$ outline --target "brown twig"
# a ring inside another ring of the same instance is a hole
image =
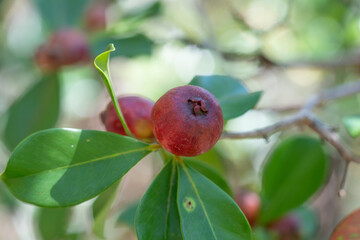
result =
[[[284,130],[286,130],[294,126],[302,124],[303,123],[301,123],[304,119],[303,115],[296,114],[282,120],[278,122],[263,128],[258,129],[244,132],[233,133],[229,132],[224,132],[221,137],[221,139],[246,139],[261,138],[265,138],[265,139],[269,137],[275,133]]]
[[[340,142],[338,134],[335,133],[333,128],[330,127],[316,117],[313,112],[314,108],[325,104],[330,101],[360,93],[360,80],[358,81],[338,86],[320,93],[312,97],[294,114],[280,121],[266,127],[245,132],[239,132],[235,133],[229,132],[223,132],[221,139],[233,139],[266,138],[277,132],[285,130],[295,126],[306,126],[316,133],[325,141],[335,148],[339,154],[346,162],[346,167],[344,171],[339,194],[343,195],[345,193],[343,188],[345,183],[347,168],[350,162],[360,163],[360,158],[356,156]]]
[[[339,197],[343,198],[344,197],[346,196],[345,185],[347,175],[350,162],[346,162],[346,163],[343,174],[340,184],[340,189],[338,193]]]
[[[296,104],[292,104],[294,105],[278,106],[274,106],[270,107],[264,106],[256,107],[255,110],[262,111],[268,111],[280,113],[286,113],[299,111],[303,106],[304,105]]]

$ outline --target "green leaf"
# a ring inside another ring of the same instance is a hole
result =
[[[84,236],[86,236],[86,233],[72,233],[67,235],[60,239],[63,240],[80,240],[84,239]]]
[[[253,228],[253,240],[276,240],[272,238],[269,233],[267,229],[261,226],[255,226],[257,227]]]
[[[238,80],[234,78],[228,76],[220,75],[213,75],[209,76],[195,76],[189,84],[198,86],[202,87],[206,89],[210,92],[217,98],[222,109],[223,113],[224,120],[228,120],[240,116],[249,110],[255,107],[261,96],[262,92],[249,93],[245,86]]]
[[[233,196],[233,193],[230,187],[224,178],[220,175],[218,171],[208,164],[202,161],[197,160],[193,159],[184,159],[184,160],[188,165],[202,174],[213,182],[217,185],[224,191],[231,196]]]
[[[125,15],[123,19],[121,20],[125,20],[130,18],[133,19],[142,20],[146,20],[152,17],[158,16],[161,12],[162,8],[162,5],[160,1],[157,1],[153,3],[140,9]]]
[[[207,152],[198,156],[196,156],[196,159],[200,159],[199,160],[204,162],[209,165],[213,168],[223,176],[226,176],[226,171],[224,161],[220,154],[214,149],[217,147],[213,148]]]
[[[132,136],[132,135],[126,123],[124,118],[116,96],[114,92],[110,74],[109,67],[109,61],[110,53],[115,50],[114,46],[113,44],[109,44],[105,50],[106,51],[102,53],[96,57],[94,61],[94,65],[103,79],[104,83],[107,88],[118,115],[123,127],[125,131],[128,136]]]
[[[114,43],[116,50],[113,55],[116,56],[135,57],[143,55],[152,55],[152,50],[155,44],[153,41],[146,36],[142,34],[132,34],[134,35],[123,37],[119,37],[106,35],[100,36],[93,40],[93,44],[91,46],[91,50],[93,55],[97,55],[101,53],[104,48],[110,43]]]
[[[126,224],[130,227],[134,229],[135,229],[135,219],[136,213],[139,203],[140,202],[136,202],[131,204],[121,212],[117,220],[117,222],[121,223],[125,223]]]
[[[178,187],[177,202],[179,210],[183,235],[185,240],[210,240],[231,239],[248,240],[252,239],[252,235],[250,226],[245,217],[233,199],[215,184],[201,174],[186,165],[178,164]]]
[[[147,144],[128,137],[123,136],[112,133],[92,130],[64,129],[49,129],[33,134],[18,145],[11,156],[4,172],[1,176],[3,180],[14,195],[21,200],[36,205],[49,207],[70,206],[80,203],[98,195],[109,187],[120,178],[141,159],[151,152],[151,146]]]
[[[110,27],[107,31],[109,37],[105,38],[97,38],[97,40],[103,39],[104,40],[109,39],[113,36],[117,36],[121,37],[128,36],[136,34],[141,35],[139,33],[144,23],[146,24],[150,17],[151,18],[160,15],[162,9],[162,5],[160,1],[158,1],[144,7],[138,8],[134,11],[126,12],[122,13],[122,17],[120,21],[118,21]],[[102,50],[105,48],[103,47],[100,49]],[[143,52],[140,54],[142,55],[145,53]],[[109,42],[115,42],[113,40]],[[118,46],[115,47],[118,48]],[[130,55],[133,56],[135,55]]]
[[[60,0],[62,1],[56,0],[34,0],[34,2],[39,11],[40,14],[47,25],[51,28],[58,29],[58,28],[69,27],[76,25],[80,21],[83,16],[84,10],[86,6],[92,0]]]
[[[59,115],[60,93],[59,81],[56,75],[49,75],[44,77],[36,84],[24,95],[15,102],[12,105],[7,111],[8,119],[6,123],[3,138],[4,142],[9,149],[13,150],[19,142],[29,135],[37,131],[53,127],[56,123]]]
[[[145,194],[140,203],[137,211],[135,223],[137,235],[140,240],[166,239],[171,240],[183,240],[180,228],[179,215],[176,203],[177,179],[177,175],[176,166],[174,161],[170,161],[157,176]]]
[[[342,120],[342,121],[346,129],[350,135],[351,137],[355,138],[359,136],[360,134],[360,114],[355,114],[357,115],[353,115],[345,116]]]
[[[310,240],[314,239],[319,229],[319,221],[318,217],[314,211],[309,208],[304,206],[300,206],[300,207],[291,212],[291,214],[294,214],[299,221],[300,227],[300,231],[301,239],[306,240]]]
[[[93,204],[93,214],[94,220],[93,227],[93,231],[96,235],[97,236],[102,239],[104,238],[104,233],[105,223],[110,210],[116,196],[116,191],[119,185],[120,181],[118,181],[115,183],[98,197]]]
[[[38,208],[38,229],[42,240],[64,239],[65,235],[66,237],[67,228],[69,224],[71,209],[69,208]]]
[[[228,96],[227,98],[222,98],[219,102],[222,108],[224,119],[227,120],[240,116],[247,112],[249,110],[255,107],[255,106],[259,100],[262,94],[262,92],[254,92],[252,93],[237,95]]]
[[[260,215],[260,223],[267,223],[280,217],[290,210],[301,205],[321,187],[326,178],[328,170],[328,163],[327,158],[320,141],[314,138],[305,136],[297,136],[284,141],[277,146],[270,156],[264,168],[262,182],[263,183],[261,195],[262,201],[262,209]]]

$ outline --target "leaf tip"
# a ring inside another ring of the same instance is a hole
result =
[[[109,43],[105,49],[106,53],[108,51],[115,51],[116,50],[113,43],[110,43],[110,45]]]
[[[103,71],[102,67],[99,66],[100,63],[101,65],[101,57],[105,55],[108,57],[111,51],[112,52],[116,50],[113,43],[109,43],[111,44],[108,44],[104,51],[104,52],[101,53],[95,57],[94,62],[94,66],[99,70]]]

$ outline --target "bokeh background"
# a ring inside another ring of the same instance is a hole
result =
[[[55,127],[65,127],[104,130],[99,116],[110,100],[102,81],[92,63],[93,58],[104,50],[107,43],[114,42],[118,51],[112,55],[110,67],[116,93],[120,95],[141,95],[155,101],[168,89],[189,83],[195,75],[225,74],[241,79],[250,91],[265,91],[257,108],[236,119],[229,121],[225,130],[240,131],[255,129],[272,123],[291,113],[291,108],[298,108],[313,94],[333,86],[360,79],[360,2],[356,0],[270,0],[158,0],[117,0],[110,1],[92,0],[0,0],[0,131],[4,136],[12,104],[19,100],[46,75],[35,60],[35,54],[56,30],[72,28],[82,32],[88,39],[91,51],[91,59],[85,63],[66,66],[58,70],[60,86],[60,108]],[[64,217],[64,212],[52,212],[20,202],[0,183],[0,239],[9,240],[58,239],[50,235],[57,231],[65,231],[71,235],[68,239],[97,239],[92,232],[92,200],[72,208],[71,218]],[[223,167],[234,190],[244,187],[259,190],[262,166],[267,155],[278,139],[301,130],[295,129],[271,137],[267,143],[264,139],[252,140],[223,140],[218,143],[217,148],[223,155],[225,163]],[[337,195],[343,162],[334,152],[332,156],[332,172],[325,187],[313,197],[309,203],[319,216],[316,239],[327,239],[337,222],[353,210],[359,207],[360,193],[359,189],[360,167],[354,164],[350,168],[346,185],[347,197],[340,199]],[[141,162],[124,177],[120,186],[105,229],[108,239],[136,239],[134,231],[124,223],[117,222],[118,214],[128,206],[139,200],[162,165],[156,155],[151,155]],[[358,140],[351,139],[341,124],[341,117],[359,112],[359,96],[333,102],[319,109],[317,113],[322,120],[338,128],[342,141],[356,153],[360,153]],[[87,10],[94,6],[103,5],[106,27],[93,30],[88,28],[85,18]],[[3,136],[0,140],[0,170],[4,170],[12,149],[8,147]],[[67,230],[56,229],[60,222],[52,223],[52,219],[69,219]],[[19,124],[32,112],[26,112]]]

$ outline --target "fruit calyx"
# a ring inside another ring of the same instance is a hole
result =
[[[192,108],[192,111],[195,116],[204,115],[206,115],[208,112],[205,101],[199,98],[190,98],[192,99],[188,99],[188,102]]]

